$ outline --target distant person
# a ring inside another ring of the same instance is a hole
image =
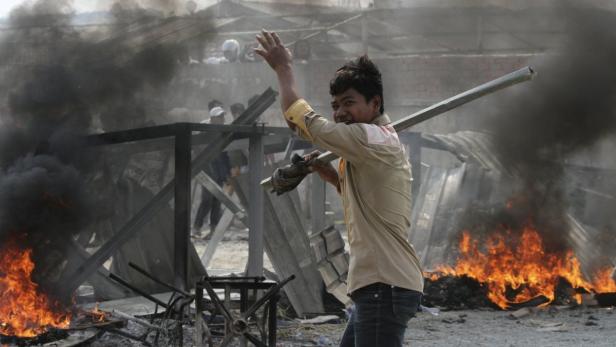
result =
[[[208,111],[210,111],[211,112],[214,107],[220,107],[224,109],[224,104],[220,101],[216,99],[212,99],[208,104]],[[210,117],[212,116],[210,113]]]
[[[252,42],[244,45],[240,53],[240,61],[245,63],[250,62],[254,62],[262,59],[260,57],[254,53],[254,49],[258,47],[258,43],[254,43]]]
[[[243,104],[241,103],[235,103],[230,106],[231,113],[234,120],[242,114],[245,110],[245,108]]]
[[[222,46],[223,54],[223,55],[227,61],[232,63],[237,61],[239,59],[240,53],[240,45],[238,41],[234,39],[229,39],[225,41],[224,41]]]
[[[205,236],[206,240],[210,238],[222,215],[221,202],[217,199],[206,189],[202,187],[201,201],[195,217],[194,226],[196,236],[201,236],[201,230],[206,218],[209,212],[209,233]],[[212,160],[205,171],[219,186],[224,187],[229,177],[231,171],[229,158],[226,152],[222,152],[217,157]],[[225,111],[219,106],[215,106],[210,111],[210,115],[209,124],[224,124]]]
[[[235,177],[239,175],[247,170],[247,160],[246,156],[243,151],[238,149],[239,150],[233,150],[229,152],[229,155],[231,167],[231,177]],[[233,103],[230,107],[233,119],[237,119],[245,110],[244,104],[240,103]],[[233,190],[229,188],[229,193],[233,193]]]

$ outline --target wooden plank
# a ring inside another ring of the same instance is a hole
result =
[[[210,239],[207,244],[206,250],[201,258],[201,262],[206,269],[215,252],[216,248],[224,236],[225,231],[229,228],[235,216],[229,209],[225,209],[222,216],[215,229]]]
[[[87,280],[94,288],[97,300],[105,300],[122,298],[131,293],[132,292],[109,278],[109,271],[103,267],[99,267]],[[91,255],[74,240],[70,240],[72,241],[67,243],[73,257],[79,258],[80,263],[84,261]],[[70,263],[66,265],[68,269]]]
[[[190,213],[191,195],[191,183],[192,179],[191,168],[192,155],[191,150],[191,129],[187,123],[180,125],[176,125],[177,129],[175,140],[175,153],[174,157],[175,161],[174,165],[175,169],[174,192],[174,248],[173,252],[175,273],[173,282],[176,288],[183,290],[189,289],[192,285],[192,281],[189,277],[189,250],[191,243],[190,237],[191,231],[191,217]]]
[[[135,264],[167,283],[173,283],[176,270],[173,265],[174,259],[173,245],[174,241],[174,211],[166,204],[145,226],[151,232],[138,234],[121,247],[118,252],[114,255],[111,270],[113,272],[141,290],[151,294],[165,291],[165,288],[157,284],[128,266],[129,261]],[[122,213],[114,218],[113,230],[117,230],[134,212],[139,210],[153,195],[150,191],[127,179],[122,189],[127,191],[125,199],[120,200],[124,205],[119,209]],[[189,241],[188,246],[189,263],[189,277],[190,281],[206,274],[193,244]]]
[[[323,282],[318,271],[305,229],[301,221],[300,213],[296,209],[290,194],[277,195],[267,192],[264,198],[264,248],[279,278],[285,278],[293,274],[297,275],[296,279],[285,286],[284,289],[294,309],[300,316],[307,312],[324,311],[321,293]],[[246,193],[248,186],[248,178],[245,174],[232,179],[241,202],[246,206],[247,202]],[[273,167],[267,167],[264,171],[271,174]]]
[[[264,211],[263,207],[264,193],[259,184],[263,174],[264,160],[265,162],[263,143],[263,137],[259,135],[252,135],[249,141],[248,169],[250,173],[249,178],[248,196],[249,220],[249,253],[245,271],[247,276],[263,276],[264,251],[263,238],[263,230],[264,224],[263,217]],[[245,341],[242,340],[241,346],[245,345]]]

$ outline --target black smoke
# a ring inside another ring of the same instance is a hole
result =
[[[604,136],[613,133],[616,129],[616,71],[613,67],[616,56],[616,16],[610,12],[589,9],[568,8],[560,10],[567,19],[566,24],[567,37],[561,51],[549,53],[542,61],[532,62],[538,72],[537,78],[522,88],[517,95],[498,104],[498,114],[491,126],[500,156],[505,162],[517,168],[525,178],[540,178],[544,183],[549,175],[562,168],[559,164],[566,158],[577,151],[594,144]],[[555,166],[545,165],[553,162]]]
[[[34,247],[36,259],[45,259],[45,247],[66,244],[70,237],[85,229],[91,221],[101,200],[114,198],[104,189],[93,191],[88,183],[106,171],[102,153],[84,145],[84,136],[96,130],[110,131],[148,125],[147,102],[160,97],[164,87],[175,75],[177,63],[176,46],[151,42],[146,45],[129,43],[122,25],[112,26],[101,32],[81,31],[71,24],[73,11],[66,0],[40,0],[17,8],[11,13],[7,32],[0,42],[0,96],[0,177],[0,243],[8,237],[19,235],[21,240]]]
[[[516,89],[515,94],[504,93],[491,104],[490,112],[492,116],[487,128],[494,134],[497,153],[501,161],[514,171],[521,182],[521,187],[516,193],[509,209],[502,212],[509,216],[525,216],[532,217],[548,243],[557,248],[570,248],[566,237],[568,228],[566,215],[570,208],[571,199],[565,174],[567,170],[566,161],[581,150],[591,147],[600,140],[616,132],[616,30],[616,15],[610,11],[568,5],[556,9],[564,24],[565,38],[559,48],[532,62],[538,73],[534,80]]]

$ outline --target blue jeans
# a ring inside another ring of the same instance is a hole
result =
[[[350,295],[354,305],[346,328],[340,343],[340,347],[399,347],[403,345],[405,331],[409,320],[415,316],[420,304],[422,293],[415,291],[392,286],[381,283],[375,283],[359,289],[355,291]]]

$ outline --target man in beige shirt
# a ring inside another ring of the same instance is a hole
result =
[[[307,102],[298,96],[293,75],[291,54],[275,33],[264,31],[256,38],[262,46],[254,51],[263,57],[277,75],[280,88],[282,107],[287,124],[304,138],[321,148],[331,151],[341,157],[338,173],[331,164],[315,163],[310,167],[324,179],[337,187],[342,199],[350,247],[350,261],[348,279],[348,292],[355,305],[340,345],[346,347],[350,346],[375,347],[402,346],[408,321],[413,317],[418,308],[423,288],[422,272],[415,251],[406,239],[411,213],[411,168],[403,147],[384,110],[381,74],[376,66],[366,55],[347,63],[337,71],[330,84],[334,122],[316,114]]]

